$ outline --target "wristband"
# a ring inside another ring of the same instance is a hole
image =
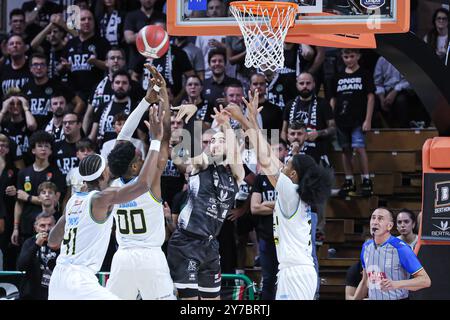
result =
[[[158,152],[160,151],[160,147],[161,143],[159,140],[152,140],[151,143],[150,148],[148,149],[153,150]]]
[[[31,203],[32,197],[32,195],[29,195],[27,199],[27,203]]]
[[[158,93],[160,92],[161,87],[159,87],[159,86],[155,84],[153,87],[154,88],[152,89]]]

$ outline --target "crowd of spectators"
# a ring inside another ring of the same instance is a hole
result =
[[[165,1],[151,0],[122,1],[118,0],[75,0],[71,1],[31,0],[9,12],[9,31],[1,41],[0,62],[0,98],[2,102],[0,113],[0,258],[0,270],[40,270],[46,274],[57,253],[43,247],[49,229],[62,213],[70,194],[81,190],[82,182],[76,168],[83,157],[94,152],[107,155],[128,115],[134,108],[148,86],[150,76],[144,67],[145,59],[135,48],[136,33],[145,25],[158,24],[166,28]],[[336,137],[342,150],[346,179],[340,195],[352,195],[356,190],[351,167],[352,148],[358,152],[361,159],[363,195],[370,195],[372,191],[363,133],[374,127],[422,128],[430,126],[430,120],[414,90],[397,69],[384,58],[376,56],[376,64],[371,63],[375,52],[367,50],[344,50],[286,43],[284,49],[285,67],[275,72],[262,72],[244,67],[245,48],[242,37],[231,36],[172,37],[168,52],[161,58],[150,61],[167,80],[172,105],[191,104],[197,107],[196,120],[202,121],[203,129],[214,127],[213,108],[233,102],[244,108],[242,99],[257,90],[262,110],[259,116],[260,126],[268,131],[269,138],[278,129],[282,140],[273,146],[283,158],[299,152],[309,154],[323,166],[333,166],[327,156]],[[274,286],[276,266],[270,219],[276,194],[252,164],[252,150],[244,150],[247,178],[223,231],[227,235],[223,241],[232,244],[221,247],[222,273],[234,272],[245,267],[245,245],[249,231],[255,229],[267,287]],[[175,227],[171,214],[177,214],[182,206],[186,188],[185,180],[186,168],[169,160],[162,178],[162,195],[164,200],[168,233]],[[433,27],[424,39],[442,60],[446,57],[448,44],[448,9],[440,8],[433,16]],[[149,145],[149,133],[142,121],[132,141],[144,158]],[[67,5],[80,6],[80,30],[67,27],[63,13]],[[209,0],[206,16],[218,17],[227,15],[227,1]],[[171,146],[175,147],[180,141],[179,129],[184,126],[173,115]],[[317,204],[319,236],[323,230],[325,204]],[[40,252],[41,268],[29,261],[36,251]],[[414,220],[406,210],[401,217],[403,221]],[[399,230],[408,242],[415,240],[404,234]],[[274,288],[264,294],[271,297]],[[209,140],[204,136],[203,142],[207,145]],[[110,252],[115,248],[113,240]],[[40,298],[42,292],[33,295]]]

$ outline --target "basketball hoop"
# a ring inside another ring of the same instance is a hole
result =
[[[230,3],[230,10],[237,21],[244,38],[246,49],[245,66],[249,68],[254,67],[259,68],[263,71],[270,70],[274,71],[284,67],[284,42],[289,28],[293,26],[298,8],[297,4],[287,2],[267,1],[253,1],[235,1]]]

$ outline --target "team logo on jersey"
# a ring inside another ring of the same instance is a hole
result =
[[[88,47],[88,51],[94,54],[95,54],[96,49],[95,45],[89,45]]]
[[[11,169],[9,169],[7,173],[8,177],[8,178],[12,178],[14,174],[14,171]]]
[[[283,90],[283,85],[282,84],[278,84],[275,89],[277,92],[282,92]]]
[[[197,261],[193,260],[189,260],[188,269],[187,267],[188,271],[197,271],[198,266]]]
[[[53,93],[53,89],[51,87],[47,87],[45,90],[45,94],[48,95],[52,95]]]
[[[385,0],[360,0],[360,4],[365,8],[372,10],[378,9],[382,7],[385,3]]]
[[[48,172],[47,175],[47,181],[51,180],[53,176],[54,175],[50,172]]]
[[[218,199],[220,202],[224,202],[228,201],[231,197],[228,198],[228,192],[224,190],[221,190]]]

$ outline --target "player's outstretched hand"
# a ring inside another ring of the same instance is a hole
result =
[[[149,121],[145,121],[145,123],[151,134],[152,139],[158,140],[161,141],[162,139],[164,130],[163,129],[163,119],[165,112],[164,110],[158,111],[159,108],[156,106],[151,106],[149,110]]]
[[[197,106],[193,104],[183,104],[177,107],[172,107],[171,110],[177,111],[177,113],[176,120],[179,121],[183,119],[184,116],[186,125],[191,118],[191,117],[196,114],[197,110]]]
[[[149,64],[145,64],[144,66],[150,71],[153,77],[150,80],[150,84],[147,89],[145,98],[148,103],[153,104],[158,103],[163,99],[159,96],[159,92],[161,89],[166,87],[166,83],[164,79],[156,69],[155,67]]]
[[[225,110],[229,113],[231,117],[237,121],[242,124],[247,120],[241,108],[237,104],[233,103],[229,103],[226,107]]]
[[[219,107],[219,111],[215,106],[214,109],[215,114],[210,116],[216,121],[216,122],[218,126],[229,125],[230,117],[230,113],[223,108],[223,105],[220,105]]]
[[[152,76],[157,82],[157,84],[161,87],[166,87],[166,82],[164,78],[158,71],[155,67],[147,63],[148,64],[144,64],[144,67],[150,72]]]
[[[243,97],[243,102],[244,102],[247,108],[249,121],[253,124],[257,124],[257,117],[263,107],[259,107],[259,99],[258,90],[255,90],[254,94],[252,94],[250,90],[249,93],[249,101],[248,101],[244,98]]]

